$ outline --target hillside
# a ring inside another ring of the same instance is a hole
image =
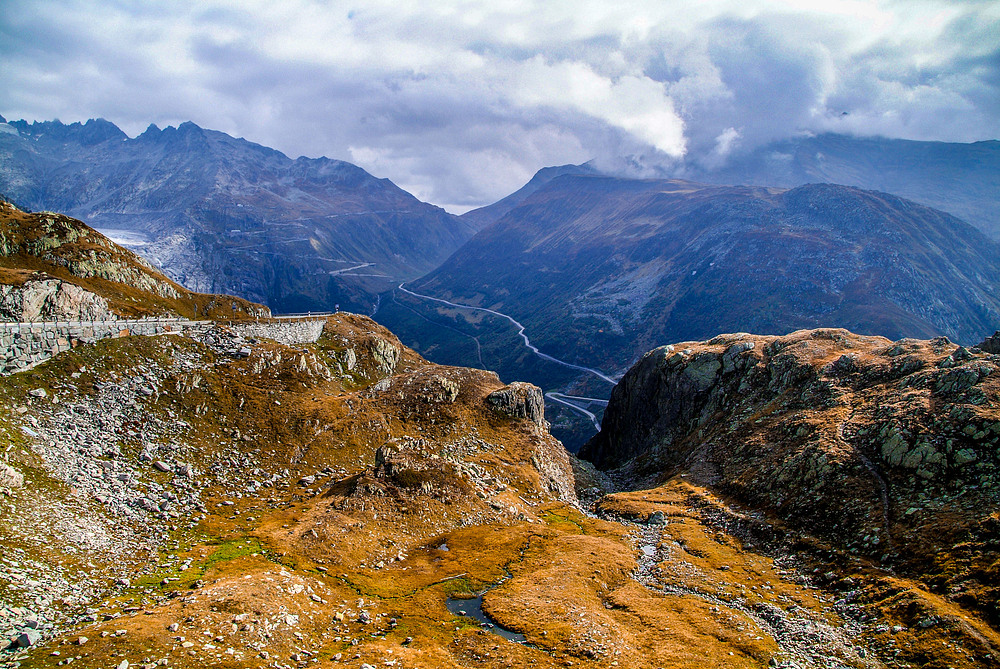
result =
[[[331,316],[319,341],[292,348],[268,341],[245,342],[221,326],[200,337],[129,337],[80,346],[26,372],[0,378],[0,430],[9,444],[0,464],[0,632],[13,641],[0,660],[24,668],[63,666],[70,657],[83,667],[397,666],[411,669],[534,666],[761,669],[765,668],[999,667],[997,632],[963,605],[993,596],[979,584],[946,601],[911,576],[893,575],[720,494],[726,482],[681,474],[653,488],[606,494],[600,477],[563,451],[541,422],[542,394],[527,384],[505,385],[489,372],[428,364],[364,316]],[[939,502],[963,504],[929,486],[906,528],[936,517]],[[893,558],[902,562],[911,544],[900,542]],[[906,351],[941,345],[903,342]],[[251,353],[234,357],[230,351],[246,345]],[[981,388],[991,407],[996,389]]]
[[[600,171],[588,164],[582,165],[566,165],[544,168],[538,171],[526,184],[516,191],[496,202],[470,211],[462,215],[463,220],[470,222],[477,229],[482,229],[497,221],[554,178],[567,174],[576,175],[599,175]]]
[[[541,389],[523,382],[504,384],[494,372],[430,364],[367,317],[341,313],[327,318],[317,338],[287,346],[238,322],[158,336],[126,336],[83,342],[0,382],[0,582],[0,665],[26,669],[67,665],[103,667],[405,667],[411,669],[535,666],[764,669],[1000,667],[996,612],[995,469],[998,356],[958,348],[944,340],[891,342],[832,330],[773,338],[727,335],[680,352],[681,364],[654,351],[616,387],[600,443],[587,450],[603,467],[625,463],[610,478],[569,454],[549,432]],[[36,258],[124,273],[141,271],[131,255],[65,216],[12,213],[27,224],[4,229],[5,248],[46,248]],[[884,508],[855,460],[872,459],[890,488]],[[675,427],[662,431],[660,398],[683,414]],[[695,467],[674,468],[674,449],[694,448]],[[155,313],[151,291],[120,294]],[[683,436],[695,421],[718,448],[707,451],[699,433]],[[616,434],[656,457],[624,451]]]
[[[101,320],[105,318],[134,318],[150,316],[232,319],[271,315],[265,307],[231,296],[195,293],[173,282],[135,254],[119,246],[78,220],[52,212],[27,213],[6,202],[0,201],[0,320],[14,321],[61,320]]]
[[[779,141],[731,158],[727,164],[714,169],[693,169],[688,172],[688,178],[713,183],[790,187],[819,182],[835,183],[891,193],[949,213],[975,226],[995,240],[1000,240],[1000,211],[997,206],[1000,189],[1000,141],[985,141],[968,144],[903,140],[874,137],[864,138],[833,134],[823,134]]]
[[[776,338],[739,334],[661,347],[646,354],[614,388],[600,433],[580,451],[627,488],[643,492],[609,497],[599,504],[609,511],[656,509],[657,490],[669,490],[679,482],[709,487],[810,538],[815,550],[849,556],[851,600],[905,617],[914,635],[967,634],[967,645],[918,651],[897,643],[896,648],[920,666],[947,666],[955,653],[978,653],[983,666],[998,666],[996,635],[977,629],[976,616],[997,630],[1000,574],[998,446],[1000,435],[1000,356],[958,346],[944,338],[896,341],[855,335],[843,330],[812,330]],[[922,589],[910,590],[899,579],[916,578]]]
[[[615,369],[663,341],[702,339],[721,331],[780,333],[803,328],[834,326],[892,338],[945,335],[970,345],[995,329],[1000,319],[1000,247],[973,228],[948,215],[887,194],[828,184],[791,189],[709,186],[680,181],[639,180],[567,175],[551,180],[490,227],[480,233],[435,271],[410,285],[417,292],[507,313],[526,325],[534,343],[547,353],[580,364]]]
[[[328,309],[336,303],[370,311],[376,294],[401,281],[414,278],[434,268],[475,232],[470,225],[347,162],[327,159],[289,158],[275,150],[188,123],[162,129],[152,126],[133,139],[106,120],[91,120],[86,123],[34,122],[13,121],[0,126],[0,192],[25,209],[59,211],[80,219],[134,249],[176,281],[193,290],[237,294],[284,312]]]

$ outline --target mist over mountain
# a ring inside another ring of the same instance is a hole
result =
[[[474,233],[474,226],[349,163],[330,159],[289,158],[278,151],[189,123],[163,129],[152,126],[133,140],[112,123],[101,119],[80,123],[14,121],[0,126],[0,192],[21,206],[34,210],[57,210],[81,219],[137,251],[185,286],[202,291],[232,293],[265,303],[278,312],[328,308],[337,303],[360,310],[372,310],[377,294],[401,280],[412,279],[432,269]]]
[[[476,236],[435,271],[412,285],[419,292],[508,313],[526,325],[534,343],[550,354],[580,363],[619,369],[646,350],[662,343],[706,338],[723,331],[774,333],[828,326],[894,338],[944,335],[972,344],[993,331],[1000,320],[1000,247],[973,227],[947,214],[889,194],[829,184],[803,186],[793,189],[715,186],[676,180],[632,180],[610,177],[566,175],[554,178]]]
[[[1000,141],[957,143],[917,141],[876,137],[856,137],[829,133],[820,135],[799,137],[771,143],[745,154],[734,154],[725,162],[712,167],[694,167],[685,172],[686,178],[709,183],[791,187],[817,182],[834,183],[892,193],[949,213],[977,227],[995,240],[1000,239]]]

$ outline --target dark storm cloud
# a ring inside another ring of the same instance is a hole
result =
[[[799,133],[828,131],[954,141],[986,139],[1000,136],[1000,8],[991,2],[867,2],[831,0],[817,11],[814,3],[743,1],[652,3],[636,0],[529,3],[513,0],[437,2],[414,8],[373,0],[354,5],[307,0],[278,3],[246,2],[100,3],[68,0],[61,2],[7,2],[0,23],[0,113],[9,118],[80,120],[103,115],[134,135],[153,122],[161,126],[189,120],[298,155],[326,155],[355,162],[430,201],[460,209],[491,201],[520,186],[538,167],[594,159],[603,166],[643,173],[682,171],[685,162],[712,163],[765,142]]]

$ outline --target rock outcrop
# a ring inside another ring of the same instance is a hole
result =
[[[19,322],[49,321],[58,320],[98,321],[116,318],[110,310],[106,299],[73,284],[55,279],[29,280],[21,285],[0,285],[0,320]]]
[[[4,463],[0,463],[0,489],[6,489],[22,487],[24,483],[24,477],[16,468]]]
[[[992,354],[1000,354],[1000,331],[997,331],[991,336],[987,338],[976,347],[983,351]]]
[[[720,490],[842,548],[963,592],[970,605],[987,608],[1000,599],[1000,553],[988,534],[1000,495],[1000,355],[971,352],[944,339],[896,341],[855,335],[843,330],[812,330],[777,338],[739,334],[655,349],[644,356],[614,388],[601,431],[580,453],[631,487],[646,487],[679,473]]]
[[[535,385],[523,382],[514,382],[488,395],[486,399],[487,403],[497,411],[508,416],[530,420],[538,427],[542,427],[544,423],[544,399],[541,389]]]

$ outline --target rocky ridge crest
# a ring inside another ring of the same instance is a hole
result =
[[[269,316],[269,309],[236,297],[193,293],[169,279],[136,254],[118,245],[80,221],[52,212],[28,213],[7,202],[0,201],[0,282],[3,286],[2,309],[4,319],[33,321],[67,317],[76,320],[101,320],[106,318],[157,315],[230,318]]]
[[[601,431],[580,452],[630,488],[647,488],[679,475],[717,489],[835,547],[919,578],[935,591],[984,614],[994,625],[1000,595],[996,533],[1000,495],[1000,356],[955,345],[945,338],[897,341],[856,335],[844,330],[811,330],[780,337],[735,334],[656,348],[637,362],[614,389]]]

